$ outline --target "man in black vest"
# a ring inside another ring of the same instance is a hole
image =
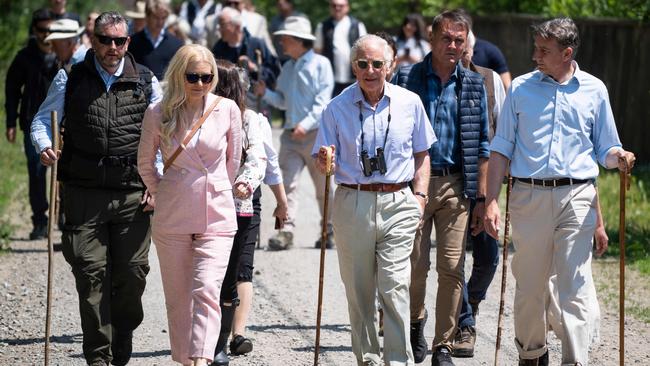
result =
[[[145,10],[145,20],[146,24],[143,30],[133,35],[130,45],[131,52],[137,62],[146,66],[152,71],[158,80],[162,80],[167,67],[171,59],[179,48],[183,46],[183,41],[165,31],[165,23],[171,11],[169,0],[147,0]]]
[[[340,92],[355,81],[355,77],[350,66],[350,51],[353,44],[359,37],[367,33],[365,26],[361,21],[349,15],[349,4],[348,0],[330,0],[330,18],[318,24],[315,34],[316,38],[314,46],[315,51],[327,57],[331,62],[335,80],[335,85],[332,96],[333,97],[337,96]]]
[[[46,238],[47,233],[47,216],[48,204],[46,194],[46,168],[39,164],[39,157],[32,147],[29,137],[29,126],[40,105],[47,95],[48,88],[53,76],[50,72],[55,63],[55,58],[50,43],[45,40],[48,34],[53,15],[48,9],[40,9],[33,12],[31,24],[31,36],[26,46],[19,50],[7,71],[5,86],[6,136],[8,143],[15,143],[16,135],[16,120],[18,120],[20,129],[24,132],[23,141],[29,178],[29,199],[32,212],[32,218],[33,229],[29,235],[30,240]]]
[[[150,215],[148,211],[145,189],[137,170],[137,152],[143,115],[149,103],[161,100],[162,94],[158,82],[149,69],[136,63],[127,51],[129,43],[126,19],[116,12],[105,12],[96,19],[91,48],[82,62],[73,65],[69,73],[64,70],[59,71],[48,94],[32,124],[32,139],[40,154],[40,160],[45,165],[52,165],[58,158],[59,178],[65,185],[64,206],[65,221],[62,239],[63,253],[67,262],[71,265],[77,288],[83,334],[83,353],[88,365],[125,365],[131,357],[133,331],[143,320],[141,297],[145,288],[150,240]],[[50,110],[56,110],[65,120],[64,144],[62,151],[53,151],[50,130]]]
[[[466,42],[470,24],[463,11],[453,10],[444,12],[435,17],[432,24],[431,51],[422,62],[413,66],[408,77],[407,88],[420,96],[439,140],[430,147],[431,173],[428,194],[430,198],[425,209],[422,228],[417,232],[411,257],[412,271],[410,292],[411,302],[411,342],[416,363],[424,361],[428,347],[423,332],[426,319],[424,300],[426,292],[426,279],[430,264],[429,253],[431,244],[430,235],[434,224],[436,229],[436,270],[438,274],[438,289],[436,299],[436,320],[432,362],[433,366],[454,366],[451,359],[452,345],[457,329],[463,289],[463,268],[464,252],[471,198],[475,198],[477,202],[471,218],[473,236],[481,232],[485,198],[485,176],[488,154],[488,120],[486,95],[482,76],[463,67],[460,60],[466,47]]]

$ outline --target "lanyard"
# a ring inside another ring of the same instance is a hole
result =
[[[359,118],[361,129],[361,151],[364,151],[365,149],[364,145],[365,135],[363,128],[362,100],[358,102],[359,112]],[[390,126],[391,118],[391,102],[389,97],[389,99],[387,125],[383,144],[382,149],[385,150],[385,146],[386,144]]]

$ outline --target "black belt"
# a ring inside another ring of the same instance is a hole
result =
[[[570,185],[582,184],[592,182],[592,179],[574,179],[570,178],[548,179],[543,179],[521,178],[514,178],[520,182],[545,187],[556,187]]]
[[[457,165],[453,166],[452,166],[441,169],[431,169],[430,174],[431,177],[442,177],[461,172],[461,167]]]

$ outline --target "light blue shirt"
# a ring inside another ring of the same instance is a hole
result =
[[[166,30],[164,27],[161,31],[156,39],[153,39],[150,32],[147,27],[146,28],[145,26],[144,31],[146,37],[151,43],[154,49],[156,49],[160,44],[163,40],[165,35]]]
[[[337,183],[354,184],[383,183],[398,183],[412,181],[415,172],[414,153],[425,151],[437,140],[425,110],[418,95],[398,86],[386,83],[384,87],[384,95],[374,109],[367,103],[357,83],[355,83],[330,102],[323,114],[322,122],[311,155],[316,156],[321,146],[335,145],[336,149],[336,164],[335,179]],[[388,135],[384,151],[387,172],[383,175],[376,171],[369,177],[364,176],[360,159],[361,153],[361,129],[363,125],[364,135],[364,146],[371,158],[375,156],[376,148],[384,146],[384,139],[388,128]],[[361,105],[362,123],[359,119],[360,106]],[[391,120],[388,126],[388,119],[390,114]]]
[[[63,118],[66,87],[68,76],[65,70],[61,69],[55,77],[48,91],[47,97],[41,105],[31,125],[31,138],[38,154],[45,149],[52,146],[51,138],[51,111],[56,111],[60,121]],[[107,91],[122,73],[124,65],[124,59],[122,59],[117,71],[112,75],[105,71],[95,58],[95,66],[106,86]],[[162,90],[157,79],[153,75],[152,80],[152,94],[149,102],[153,103],[162,99]]]
[[[308,131],[318,128],[323,110],[331,97],[334,86],[334,80],[332,68],[329,60],[323,56],[316,54],[313,50],[309,50],[296,60],[289,59],[283,66],[277,80],[275,92],[267,89],[263,97],[263,99],[275,107],[286,111],[286,118],[285,129],[292,129],[299,125]]]
[[[575,72],[572,78],[561,84],[538,70],[519,77],[514,80],[506,98],[497,126],[496,134],[490,146],[491,151],[496,151],[511,160],[511,175],[515,177],[546,179],[558,178],[591,179],[597,177],[599,171],[597,161],[604,166],[609,149],[621,147],[606,87],[599,79],[579,69],[574,61]]]

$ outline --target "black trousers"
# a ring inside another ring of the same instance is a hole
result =
[[[149,271],[148,258],[150,243],[150,214],[142,211],[143,207],[140,203],[142,192],[88,188],[66,184],[64,198],[65,221],[62,239],[62,248],[65,259],[71,265],[79,298],[79,306],[83,336],[83,351],[85,359],[89,364],[98,360],[110,361],[112,357],[110,348],[113,332],[128,332],[137,328],[144,318],[141,299],[146,283],[146,276]]]
[[[232,251],[231,252],[227,269],[221,291],[221,301],[226,303],[235,301],[238,297],[237,288],[237,282],[251,282],[252,280],[254,266],[253,265],[255,246],[259,233],[261,220],[260,219],[261,205],[260,201],[261,195],[261,188],[258,187],[253,194],[253,203],[254,211],[253,216],[237,216],[238,230],[234,238]]]

